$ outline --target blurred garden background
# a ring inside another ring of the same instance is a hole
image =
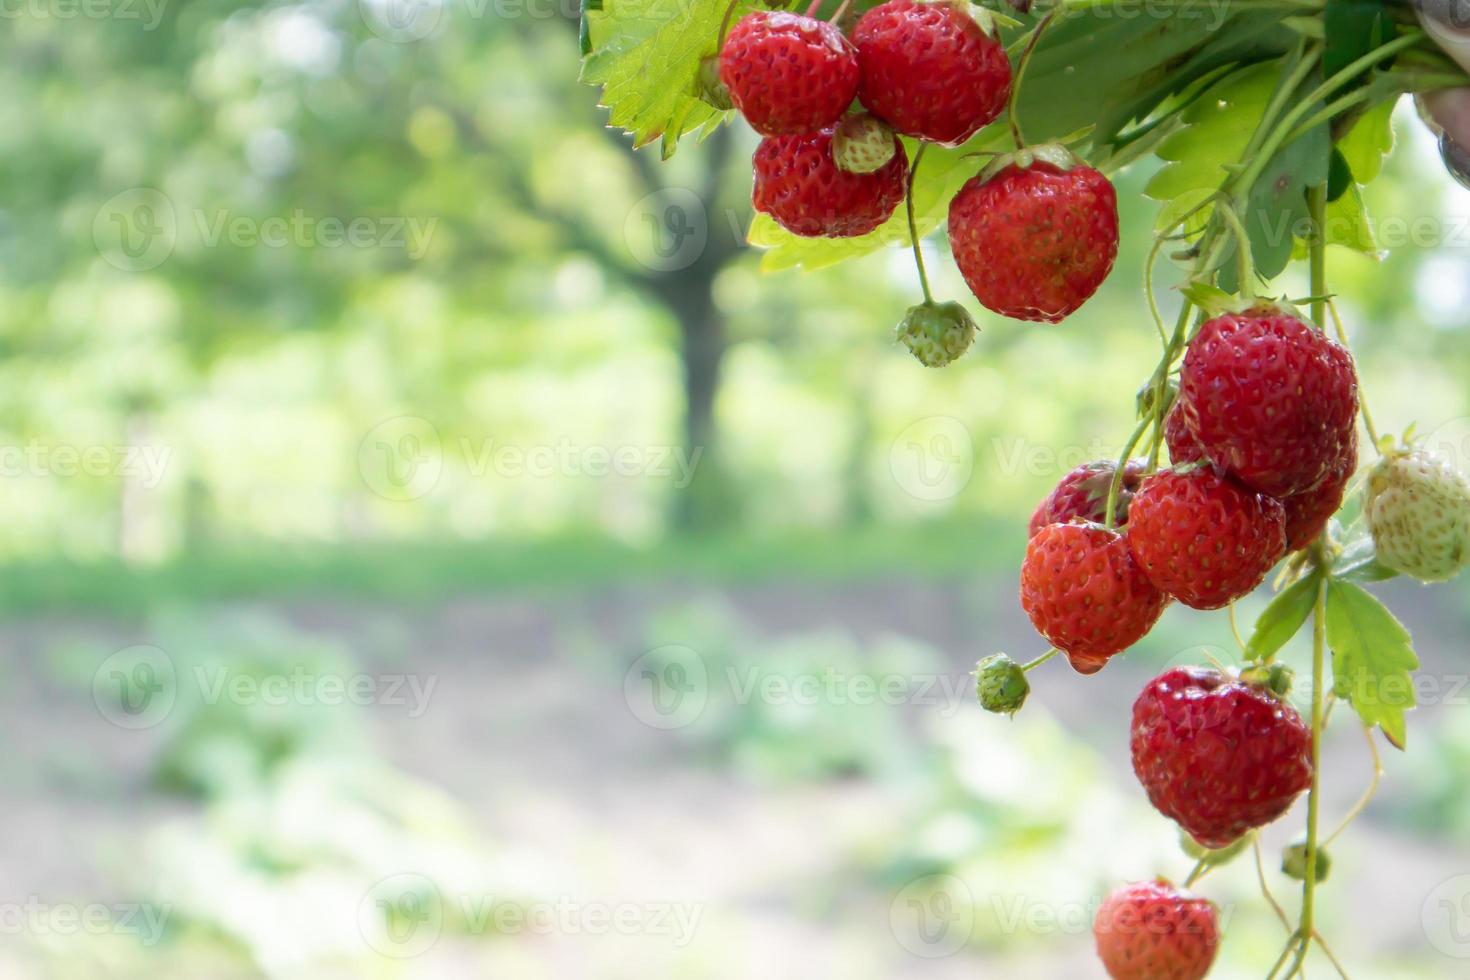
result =
[[[1120,177],[1125,247],[1110,283],[1077,317],[1054,329],[984,318],[975,350],[947,371],[925,371],[892,342],[892,326],[918,293],[909,255],[900,249],[820,272],[764,275],[747,245],[750,133],[727,126],[666,164],[604,128],[595,90],[581,85],[572,0],[334,0],[256,5],[212,0],[32,0],[0,12],[0,645],[4,649],[0,977],[1067,977],[1101,976],[1091,953],[1091,910],[1116,882],[1189,871],[1172,826],[1148,808],[1126,762],[1127,708],[1160,665],[1236,656],[1225,617],[1174,609],[1144,645],[1088,680],[1055,661],[1036,673],[1031,703],[1013,722],[980,712],[966,675],[980,655],[1042,652],[1016,603],[1015,577],[1031,507],[1073,465],[1117,453],[1157,344],[1139,286],[1156,207],[1142,197],[1147,167]],[[1382,794],[1334,851],[1322,931],[1360,978],[1470,977],[1469,592],[1465,582],[1431,590],[1391,582],[1379,589],[1415,632],[1427,679],[1405,757],[1390,750]],[[1390,255],[1380,260],[1335,250],[1331,272],[1380,429],[1417,429],[1470,470],[1470,194],[1449,180],[1408,104],[1387,173],[1368,193]],[[1247,857],[1203,882],[1228,923],[1219,977],[1261,976],[1285,938]],[[1328,826],[1362,793],[1372,770],[1357,724],[1341,712],[1329,735]],[[1287,904],[1297,889],[1275,869],[1300,813],[1265,834],[1266,883]],[[930,258],[938,295],[969,298],[938,242]]]

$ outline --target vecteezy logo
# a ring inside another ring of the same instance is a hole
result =
[[[360,474],[370,490],[388,500],[403,502],[423,497],[436,486],[442,470],[442,456],[439,435],[434,425],[427,420],[417,416],[399,416],[380,423],[367,434],[359,446],[358,463]]]
[[[969,482],[973,472],[973,444],[969,431],[959,420],[945,416],[931,416],[914,422],[899,433],[890,448],[890,470],[897,484],[909,495],[921,501],[934,502],[951,499],[960,493]]]
[[[708,670],[702,657],[694,650],[681,646],[664,646],[647,652],[636,660],[625,673],[624,686],[625,700],[635,717],[650,727],[666,730],[684,727],[698,719],[705,709],[708,699]]]
[[[933,874],[912,881],[896,894],[890,904],[889,920],[892,933],[901,946],[910,953],[927,958],[940,958],[952,955],[968,942],[974,927],[973,897],[964,880],[949,874]]]
[[[177,234],[176,216],[172,202],[158,190],[147,188],[136,188],[119,193],[104,204],[94,217],[93,228],[94,243],[103,259],[116,268],[130,272],[146,271],[161,265],[173,252]]]
[[[420,955],[434,945],[443,929],[443,901],[438,889],[428,877],[415,873],[401,873],[383,879],[375,884],[358,904],[357,917],[360,933],[371,948],[383,955],[401,959]]]
[[[175,667],[170,657],[156,646],[138,645],[119,650],[103,661],[94,674],[92,685],[94,702],[104,718],[121,728],[139,730],[153,727],[163,721],[172,710],[177,694]]]
[[[679,271],[692,266],[702,255],[708,242],[709,228],[707,211],[698,195],[685,188],[666,188],[647,195],[634,205],[625,222],[624,235],[626,244],[635,260],[648,269],[661,272]]]
[[[1435,949],[1448,956],[1459,959],[1470,959],[1470,874],[1462,874],[1444,881],[1429,894],[1421,910],[1421,920],[1426,936]]]
[[[371,32],[383,40],[395,43],[412,43],[423,39],[433,34],[440,24],[445,8],[444,0],[358,0],[359,14]]]
[[[1427,450],[1441,457],[1462,473],[1470,473],[1470,416],[1460,416],[1444,423],[1427,435],[1422,437],[1421,444]]]

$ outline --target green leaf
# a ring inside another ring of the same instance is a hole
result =
[[[1170,97],[1196,87],[1199,82],[1226,67],[1270,60],[1291,49],[1296,36],[1280,24],[1280,14],[1261,12],[1228,12],[1202,4],[1183,4],[1168,19],[1110,16],[1112,11],[1080,11],[1051,26],[1032,57],[1020,95],[1020,116],[1031,141],[1053,138],[1095,124],[1094,145],[1109,144],[1128,123],[1144,119]]]
[[[1328,205],[1325,226],[1327,243],[1346,247],[1365,254],[1376,255],[1381,252],[1358,184],[1350,184],[1339,198]]]
[[[1256,273],[1267,280],[1273,278],[1283,271],[1292,258],[1297,231],[1308,227],[1307,188],[1326,182],[1330,144],[1328,127],[1324,124],[1282,147],[1269,161],[1250,190],[1242,219],[1249,237]],[[1219,279],[1222,288],[1233,291],[1237,272],[1230,258],[1236,252],[1233,244],[1227,251]]]
[[[1395,141],[1392,125],[1392,114],[1397,101],[1388,100],[1365,112],[1338,143],[1337,148],[1350,168],[1356,183],[1367,186],[1381,173],[1383,159],[1393,150]]]
[[[1393,38],[1397,31],[1382,0],[1329,0],[1322,14],[1324,32],[1323,77],[1330,77]],[[1361,76],[1353,84],[1361,84]]]
[[[1329,165],[1328,194],[1329,203],[1337,201],[1346,192],[1353,182],[1353,175],[1350,166],[1338,147],[1333,147]]]
[[[1378,599],[1356,584],[1330,578],[1328,585],[1327,638],[1333,653],[1334,688],[1338,696],[1349,701],[1367,726],[1380,726],[1391,743],[1402,750],[1406,741],[1405,713],[1417,704],[1411,672],[1420,665],[1408,631]]]
[[[1279,69],[1271,65],[1259,65],[1229,75],[1214,84],[1183,113],[1184,128],[1165,139],[1155,153],[1166,163],[1151,179],[1145,191],[1150,198],[1167,203],[1184,199],[1188,204],[1172,213],[1167,205],[1164,212],[1170,222],[1178,218],[1179,212],[1193,206],[1216,191],[1228,176],[1226,167],[1237,164],[1248,145],[1274,88]]]
[[[1278,594],[1262,612],[1246,645],[1247,658],[1253,660],[1264,660],[1272,656],[1296,634],[1307,620],[1314,607],[1321,579],[1320,571],[1314,571]]]
[[[679,138],[686,133],[707,134],[728,115],[704,103],[694,92],[700,59],[714,53],[726,5],[722,0],[604,0],[599,9],[584,8],[584,55],[582,81],[603,86],[601,104],[610,110],[609,123],[630,133],[637,147],[661,138],[664,158],[672,156]],[[742,0],[735,8],[734,19],[755,8]]]

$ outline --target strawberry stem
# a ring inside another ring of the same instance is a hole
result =
[[[1222,201],[1216,210],[1236,241],[1237,253],[1237,293],[1244,297],[1254,297],[1254,270],[1252,250],[1249,235],[1235,210],[1228,201]]]
[[[1326,255],[1325,240],[1325,219],[1327,203],[1327,187],[1325,181],[1307,189],[1307,201],[1311,224],[1311,240],[1309,244],[1309,256],[1312,287],[1311,316],[1320,331],[1326,333],[1326,286],[1325,259]]]
[[[1060,652],[1059,648],[1053,647],[1044,654],[1020,667],[1022,672],[1027,672],[1047,662]]]
[[[852,0],[842,0],[840,5],[829,20],[829,23],[836,25],[847,12],[851,6]]]
[[[716,48],[717,53],[722,50],[734,11],[739,0],[730,0],[725,10],[719,30]]]
[[[917,231],[913,199],[913,192],[918,168],[928,144],[920,141],[910,168],[906,200],[907,221],[916,265],[925,301],[928,305],[933,303],[932,295],[922,255],[920,241]]]
[[[814,18],[822,5],[822,0],[812,0],[805,12],[805,17]]]
[[[1026,145],[1019,121],[1017,109],[1022,80],[1028,65],[1042,35],[1055,17],[1057,10],[1053,9],[1042,18],[1033,29],[1025,47],[1019,58],[1008,101],[1007,112],[1009,125],[1017,151]]]
[[[1359,406],[1362,419],[1365,429],[1376,451],[1381,452],[1379,437],[1369,409],[1365,391],[1360,379],[1358,389]],[[1344,348],[1349,347],[1347,333],[1332,296],[1328,296],[1326,300],[1328,310],[1331,314],[1339,341]]]

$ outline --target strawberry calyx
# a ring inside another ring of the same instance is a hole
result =
[[[1240,294],[1230,294],[1209,283],[1198,281],[1193,281],[1180,288],[1181,293],[1209,318],[1224,315],[1248,315],[1255,317],[1288,316],[1306,323],[1303,312],[1284,297],[1269,298]]]
[[[1295,672],[1286,665],[1278,663],[1270,663],[1247,667],[1240,674],[1241,682],[1269,693],[1279,698],[1286,698],[1291,692],[1295,678]]]
[[[1029,169],[1038,164],[1045,164],[1061,172],[1067,172],[1087,164],[1061,142],[1048,142],[1042,144],[1027,146],[1015,151],[995,156],[980,173],[981,181],[988,181],[1001,172],[1013,166],[1021,170]]]

